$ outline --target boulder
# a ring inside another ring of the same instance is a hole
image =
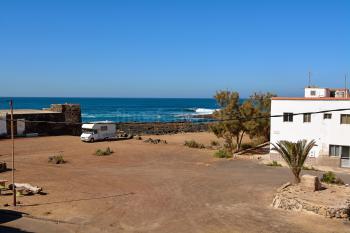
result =
[[[322,186],[320,182],[318,177],[317,176],[307,175],[303,175],[301,178],[300,186],[302,190],[309,191],[313,191],[311,192],[322,190]]]

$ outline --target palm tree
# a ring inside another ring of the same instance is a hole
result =
[[[300,173],[306,160],[308,155],[311,150],[316,144],[317,143],[313,140],[308,143],[306,140],[299,140],[299,141],[295,143],[288,141],[279,141],[275,144],[272,144],[274,148],[272,149],[278,152],[286,162],[290,168],[295,178],[295,183],[300,183]]]

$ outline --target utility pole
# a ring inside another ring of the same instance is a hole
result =
[[[15,155],[14,146],[14,126],[13,109],[13,100],[10,100],[10,104],[11,118],[11,132],[12,150],[12,182],[13,200],[13,205],[16,206],[16,196],[15,179],[15,168],[14,153]]]

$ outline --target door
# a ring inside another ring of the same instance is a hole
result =
[[[341,153],[341,167],[350,168],[350,147],[348,146],[342,146]]]
[[[25,119],[17,119],[17,135],[20,136],[24,135],[25,129]]]

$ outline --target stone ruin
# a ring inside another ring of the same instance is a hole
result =
[[[350,216],[350,187],[344,186],[325,184],[321,184],[317,176],[305,175],[301,179],[301,183],[297,185],[293,185],[290,183],[285,184],[278,189],[273,201],[272,205],[274,208],[278,208],[286,210],[310,212],[330,218],[346,219],[349,220]]]

